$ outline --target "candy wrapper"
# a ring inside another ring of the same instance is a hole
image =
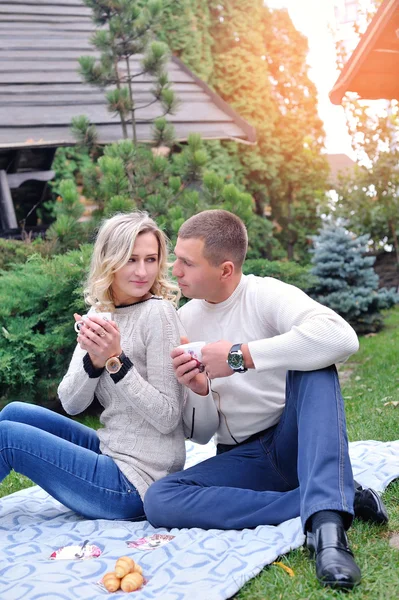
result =
[[[92,558],[97,558],[102,554],[102,550],[97,546],[92,544],[88,544],[87,541],[85,543],[78,545],[63,546],[53,552],[50,556],[50,560],[84,560]]]
[[[156,549],[164,545],[172,540],[175,536],[167,534],[153,534],[153,535],[137,539],[137,540],[125,542],[129,548],[135,548],[143,551],[152,550]]]

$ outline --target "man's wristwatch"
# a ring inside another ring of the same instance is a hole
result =
[[[244,361],[244,357],[242,353],[241,348],[242,344],[241,343],[237,344],[234,344],[231,348],[228,355],[227,363],[231,369],[235,372],[239,373],[243,373],[248,370],[245,366]]]
[[[119,372],[124,364],[127,358],[123,351],[122,352],[119,356],[113,356],[107,359],[106,363],[105,364],[105,368],[109,374],[115,374]]]

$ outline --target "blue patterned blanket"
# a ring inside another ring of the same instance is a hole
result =
[[[101,585],[102,575],[114,568],[115,559],[123,555],[129,554],[142,566],[146,581],[145,587],[134,593],[138,600],[160,599],[165,600],[224,600],[231,597],[248,581],[279,556],[302,545],[304,541],[299,518],[284,522],[278,527],[260,526],[253,530],[230,531],[193,529],[171,530],[154,529],[148,522],[134,523],[122,521],[85,520],[55,501],[38,487],[33,487],[0,499],[0,598],[6,600],[97,600],[109,597],[119,600],[128,596],[123,592],[117,592],[110,596]],[[399,477],[399,441],[383,443],[375,441],[355,442],[349,446],[356,480],[381,492],[393,479]],[[188,443],[187,467],[215,454],[212,443],[202,447]],[[86,539],[89,543],[81,553],[80,546]],[[83,554],[84,559],[76,558],[74,553]],[[86,559],[86,554],[101,554]],[[57,555],[59,548],[65,548]]]

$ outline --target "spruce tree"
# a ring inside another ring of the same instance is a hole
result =
[[[310,272],[318,278],[318,282],[314,287],[311,294],[318,302],[331,308],[347,320],[358,333],[365,333],[378,331],[383,325],[383,318],[380,311],[394,305],[399,299],[394,290],[378,289],[378,276],[372,268],[376,257],[367,255],[369,235],[365,234],[357,237],[343,227],[332,224],[324,225],[319,235],[313,237],[315,249],[311,250],[313,267]]]

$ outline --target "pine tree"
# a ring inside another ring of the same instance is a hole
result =
[[[94,47],[100,54],[99,60],[92,56],[82,56],[79,60],[81,74],[86,82],[103,88],[108,87],[106,94],[109,111],[120,116],[124,139],[128,138],[128,125],[131,125],[131,137],[135,144],[137,140],[137,112],[148,107],[156,102],[160,104],[162,113],[159,118],[175,111],[177,104],[175,96],[170,86],[166,69],[166,62],[170,54],[166,44],[155,39],[156,33],[162,13],[162,0],[149,0],[145,2],[138,0],[83,0],[92,11],[92,19],[97,29],[91,40]],[[152,99],[138,100],[134,95],[133,80],[148,75],[155,79],[151,93]],[[160,122],[157,118],[154,123],[159,138],[158,145],[169,145],[173,138],[172,131],[163,118]],[[140,67],[135,72],[132,68],[132,59],[135,56],[140,59]]]
[[[324,226],[319,235],[314,237],[314,244],[311,273],[319,279],[312,291],[312,296],[321,303],[333,309],[348,321],[358,333],[365,333],[378,331],[383,325],[383,318],[380,311],[394,305],[399,299],[394,290],[378,289],[378,276],[372,268],[376,258],[367,254],[369,234],[356,237],[344,228],[333,224],[329,224]]]
[[[235,213],[244,221],[250,231],[257,228],[256,217],[253,213],[253,200],[250,194],[225,181],[218,174],[208,170],[209,158],[199,134],[190,134],[188,141],[181,153],[173,153],[167,157],[154,154],[148,146],[133,143],[132,140],[124,140],[105,146],[103,155],[87,169],[83,173],[85,195],[97,199],[98,209],[88,223],[81,224],[77,221],[73,227],[72,211],[76,208],[78,193],[74,181],[68,180],[60,185],[61,200],[57,207],[58,218],[51,229],[51,239],[64,249],[74,247],[77,239],[81,242],[88,239],[100,218],[119,212],[127,212],[133,210],[144,210],[149,212],[173,242],[182,223],[188,218],[200,211],[211,208],[222,208]],[[262,244],[267,247],[273,247],[272,232],[265,227],[262,231]],[[258,257],[257,246],[249,249],[251,257]],[[68,223],[68,231],[64,228]]]

